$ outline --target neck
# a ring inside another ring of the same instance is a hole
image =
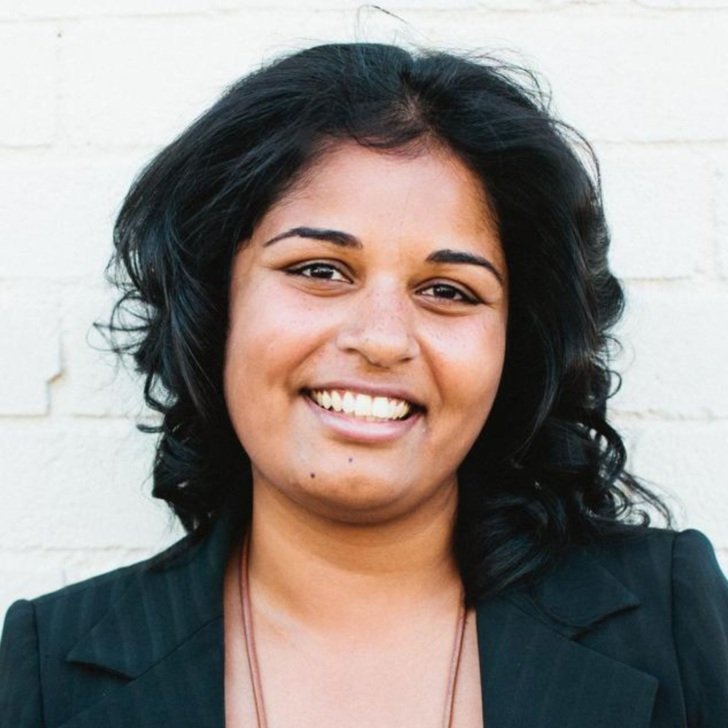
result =
[[[331,634],[342,633],[361,624],[392,624],[399,617],[413,618],[419,613],[450,613],[462,588],[452,549],[453,530],[457,504],[457,487],[453,481],[452,487],[442,490],[437,497],[413,514],[379,524],[349,524],[323,518],[302,509],[274,488],[258,483],[254,488],[253,511],[249,550],[249,579],[258,603],[279,624],[299,624]]]

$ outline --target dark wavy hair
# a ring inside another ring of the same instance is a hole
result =
[[[549,98],[531,72],[487,56],[462,56],[436,51],[410,52],[388,44],[323,44],[277,59],[239,81],[145,168],[128,192],[114,229],[115,252],[108,271],[122,292],[109,324],[115,351],[130,354],[145,380],[145,402],[161,415],[161,425],[143,428],[159,433],[152,494],[168,503],[187,531],[203,536],[230,495],[249,518],[252,486],[249,460],[231,426],[223,397],[222,377],[231,261],[263,215],[331,144],[347,139],[385,153],[416,152],[420,143],[435,141],[459,157],[479,178],[496,216],[509,274],[509,316],[504,372],[492,413],[460,469],[456,553],[469,603],[543,573],[567,546],[649,524],[649,510],[656,510],[670,523],[670,513],[660,499],[625,470],[626,453],[621,437],[607,422],[606,405],[618,378],[610,369],[611,328],[623,311],[623,291],[606,263],[609,239],[602,207],[597,162],[587,141],[549,112]]]

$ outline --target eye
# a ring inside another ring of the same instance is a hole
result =
[[[482,302],[476,297],[467,291],[455,286],[444,283],[434,283],[420,290],[421,294],[434,299],[459,303],[465,303],[473,305]]]
[[[285,269],[287,274],[320,280],[335,281],[347,281],[349,280],[337,267],[332,264],[324,262],[313,262]]]

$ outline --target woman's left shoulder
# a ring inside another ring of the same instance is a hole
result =
[[[660,669],[672,661],[676,666],[687,725],[704,726],[724,726],[728,717],[728,582],[720,567],[712,542],[700,530],[690,529],[679,532],[644,527],[619,538],[605,540],[594,549],[595,558],[638,597],[640,606],[629,616],[634,626],[640,626],[630,636],[634,644],[646,639],[651,652],[662,654]],[[654,635],[662,635],[657,645]]]
[[[694,529],[690,529],[674,533],[672,541],[672,564],[674,576],[684,576],[686,572],[691,574],[691,582],[695,584],[704,581],[725,584],[725,579],[716,555],[715,548],[707,536],[701,531]]]
[[[636,595],[645,607],[667,608],[678,613],[683,612],[691,602],[717,604],[728,623],[728,583],[719,564],[714,546],[705,534],[695,529],[678,531],[649,527],[630,527],[619,533],[601,538],[587,546],[581,553],[585,553]]]
[[[727,725],[728,711],[728,587],[709,539],[697,530],[676,531],[630,526],[568,549],[552,570],[527,588],[513,592],[492,609],[484,602],[481,621],[484,643],[491,641],[511,647],[498,653],[498,660],[525,660],[513,645],[528,644],[528,656],[545,671],[559,671],[548,684],[552,687],[567,674],[585,677],[598,661],[604,671],[598,680],[591,673],[592,686],[579,681],[579,689],[595,707],[600,701],[616,705],[624,701],[623,714],[633,720],[619,725],[720,727]],[[651,715],[651,722],[639,722],[641,714]]]
[[[714,546],[705,534],[695,528],[679,531],[648,527],[634,527],[612,536],[606,537],[588,547],[590,554],[622,581],[628,581],[640,590],[651,583],[662,582],[671,585],[671,593],[682,588],[692,591],[709,590],[720,594],[728,591],[728,584],[718,562]]]

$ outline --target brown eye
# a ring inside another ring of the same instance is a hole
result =
[[[476,304],[480,302],[477,298],[457,287],[443,283],[435,283],[420,291],[423,295],[437,299],[449,301],[466,303],[471,304]]]
[[[331,264],[320,262],[315,262],[287,269],[286,272],[290,275],[294,275],[321,280],[342,281],[349,280],[342,274],[340,270]]]

